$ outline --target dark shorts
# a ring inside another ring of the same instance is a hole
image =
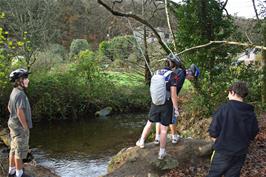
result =
[[[157,105],[151,104],[150,110],[149,113],[149,121],[154,123],[157,122],[161,123],[162,125],[167,126],[172,122],[173,111],[173,107],[172,102],[170,99],[169,101],[165,101],[167,102],[163,105]]]

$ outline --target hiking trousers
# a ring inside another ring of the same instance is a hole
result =
[[[240,177],[240,171],[244,164],[246,156],[246,154],[240,155],[227,155],[217,152],[214,151],[214,154],[211,162],[211,166],[208,174],[207,177],[222,177],[224,174],[224,177]]]

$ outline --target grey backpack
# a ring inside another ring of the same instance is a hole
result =
[[[151,79],[150,90],[152,101],[153,104],[158,105],[163,105],[168,98],[170,97],[170,93],[166,91],[166,84],[169,80],[169,77],[172,72],[173,71],[169,70],[164,69],[162,70],[157,70],[154,75],[153,75]]]

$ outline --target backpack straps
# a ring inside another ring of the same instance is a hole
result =
[[[168,77],[168,74],[169,76],[172,72],[173,71],[169,70],[163,74],[164,77]]]

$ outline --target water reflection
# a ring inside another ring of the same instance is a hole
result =
[[[40,124],[34,127],[31,132],[31,146],[37,149],[35,153],[37,155],[36,159],[43,165],[54,169],[59,176],[66,177],[72,177],[87,176],[94,177],[106,174],[107,164],[111,156],[115,154],[120,150],[125,147],[133,146],[141,131],[146,121],[146,114],[141,115],[125,115],[113,116],[106,119],[101,119],[85,120],[74,122],[60,122],[45,124]]]

